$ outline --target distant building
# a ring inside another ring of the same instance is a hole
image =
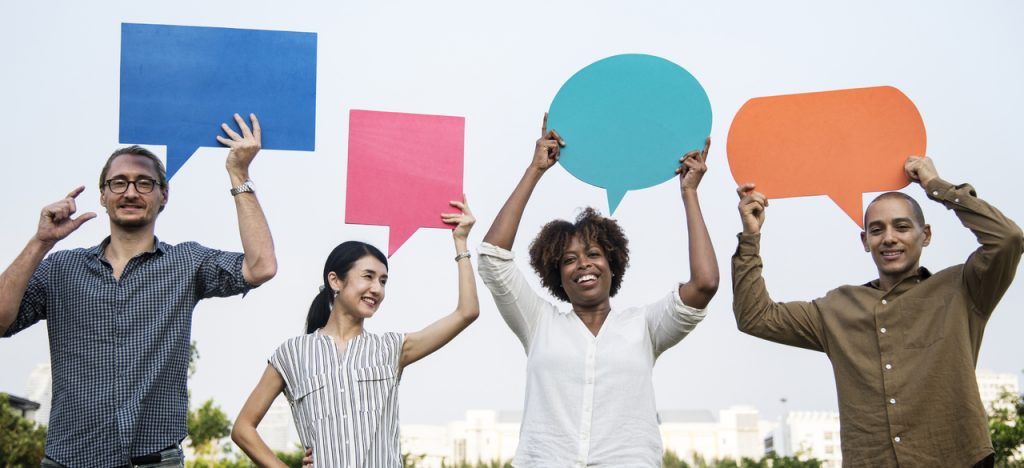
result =
[[[1012,373],[998,373],[985,369],[980,369],[976,371],[976,377],[982,402],[985,408],[990,412],[993,408],[993,403],[997,401],[1005,391],[1015,394],[1020,394],[1020,389],[1019,380],[1017,375]]]
[[[295,450],[301,445],[287,398],[281,393],[273,402],[257,428],[257,432],[270,448],[275,451],[290,452]]]
[[[26,387],[26,397],[39,403],[40,407],[35,413],[34,420],[38,423],[44,425],[48,425],[52,399],[52,382],[51,367],[49,362],[35,365],[29,376]]]
[[[465,420],[451,422],[445,426],[402,424],[401,429],[402,452],[409,455],[419,466],[433,468],[462,463],[508,461],[514,457],[518,442],[521,413],[489,410],[472,410],[466,412]],[[758,411],[750,407],[737,406],[719,412],[717,419],[711,411],[675,410],[659,411],[660,429],[665,448],[674,452],[682,459],[692,462],[697,455],[707,460],[729,458],[737,460],[743,457],[759,459],[764,455],[763,438],[776,424],[760,420]]]
[[[793,456],[803,459],[814,458],[822,461],[824,467],[840,467],[842,463],[839,416],[838,412],[822,411],[794,411],[787,414],[784,418],[784,424],[773,431],[765,439],[765,448],[767,453],[774,453],[781,456]]]
[[[8,404],[13,411],[20,416],[26,419],[33,420],[36,412],[40,408],[40,404],[31,400],[13,395],[8,394]]]
[[[738,460],[744,457],[758,459],[764,455],[764,437],[775,425],[770,422],[761,420],[757,409],[747,406],[736,406],[719,411],[717,419],[709,410],[659,410],[660,430],[665,450],[670,450],[689,463],[695,463],[698,456],[706,461],[728,458]]]

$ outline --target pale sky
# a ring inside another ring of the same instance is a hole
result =
[[[1020,223],[1024,218],[1014,177],[1024,169],[1016,145],[1024,130],[1023,3],[1009,0],[939,6],[934,2],[858,2],[856,6],[817,2],[620,2],[598,1],[544,2],[215,2],[158,0],[147,2],[18,2],[5,5],[0,26],[0,109],[0,154],[5,160],[0,182],[6,203],[0,204],[0,264],[7,266],[33,234],[40,209],[80,184],[88,187],[78,203],[81,211],[100,211],[96,181],[102,163],[118,142],[119,45],[121,22],[318,32],[316,151],[310,152],[262,151],[252,166],[252,176],[273,231],[279,262],[279,276],[246,297],[203,301],[195,311],[192,331],[202,356],[191,389],[195,402],[212,397],[233,419],[259,377],[271,352],[285,339],[300,333],[327,254],[339,242],[358,238],[386,248],[387,228],[344,224],[348,111],[362,109],[462,116],[466,117],[464,185],[479,222],[469,239],[476,246],[530,160],[541,117],[563,82],[584,66],[613,54],[643,53],[661,56],[686,68],[705,86],[714,113],[710,170],[700,188],[702,205],[718,256],[722,279],[707,320],[679,345],[663,354],[654,369],[658,408],[716,410],[736,404],[752,404],[770,419],[782,412],[782,396],[791,410],[836,410],[832,369],[823,354],[770,343],[737,332],[731,309],[730,259],[740,227],[725,148],[729,126],[739,106],[752,97],[881,85],[895,85],[915,102],[927,128],[928,150],[943,179],[974,184],[980,196]],[[521,409],[527,362],[518,341],[501,320],[487,291],[480,282],[481,318],[444,349],[405,370],[400,392],[402,422],[437,423],[463,418],[466,409]],[[860,245],[858,228],[829,199],[820,196],[772,201],[767,213],[762,247],[767,285],[775,300],[812,299],[839,285],[864,283],[876,277],[874,266]],[[628,193],[615,213],[631,241],[631,265],[613,308],[649,303],[688,278],[685,227],[676,182]],[[386,302],[365,327],[374,332],[416,330],[455,308],[456,270],[448,231],[420,230],[392,257]],[[241,249],[222,149],[203,148],[173,178],[168,207],[158,220],[157,235],[165,242],[196,241],[218,249]],[[571,218],[585,205],[608,211],[605,194],[555,166],[542,181],[526,211],[514,250],[526,269],[526,247],[542,224],[556,217]],[[1011,286],[989,323],[977,367],[1018,374],[1024,369],[1024,284]],[[913,186],[904,189],[922,203],[934,235],[921,263],[934,271],[964,261],[977,244],[956,218]],[[0,342],[0,391],[23,394],[30,370],[49,356],[44,323]],[[103,213],[58,245],[59,249],[95,245],[110,231]]]

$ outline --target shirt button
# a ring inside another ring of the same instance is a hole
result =
[[[884,305],[887,304],[887,300],[884,299],[880,302]]]
[[[892,369],[892,365],[890,364],[885,364],[885,368],[886,370],[890,370]]]
[[[960,201],[958,200],[960,199],[956,198],[955,197],[954,202],[958,203]]]
[[[933,196],[938,196],[939,192],[938,191],[934,191],[932,192]]]
[[[884,327],[883,326],[880,330],[881,333],[885,334],[887,331],[888,330]]]
[[[898,443],[901,442],[901,437],[899,436],[895,436],[894,438],[894,442]]]
[[[896,400],[895,399],[891,399],[890,398],[889,403],[894,405],[896,402]]]

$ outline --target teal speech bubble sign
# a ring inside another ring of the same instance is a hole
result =
[[[603,188],[607,191],[610,212],[614,212],[627,191],[650,187],[673,178],[681,156],[689,151],[701,149],[712,125],[712,112],[708,96],[696,78],[679,65],[657,56],[638,54],[625,54],[605,58],[583,68],[565,82],[554,98],[549,110],[548,128],[557,130],[567,144],[561,151],[560,162],[567,171],[585,183]]]

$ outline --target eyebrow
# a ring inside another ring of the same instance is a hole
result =
[[[916,225],[912,217],[901,217],[892,219],[892,224],[904,222],[908,222],[912,224]],[[873,220],[868,223],[868,227],[880,225],[884,225],[886,224],[884,220]]]

